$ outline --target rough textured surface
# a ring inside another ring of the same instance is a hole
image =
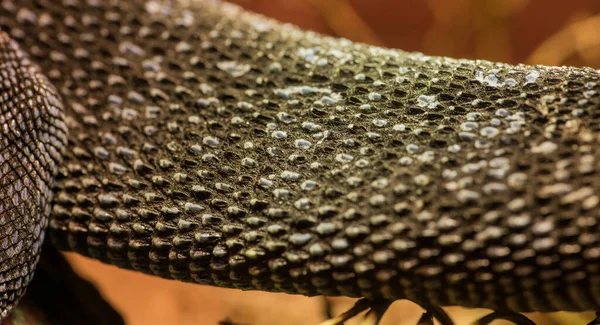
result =
[[[61,103],[55,89],[18,47],[5,33],[0,32],[0,319],[5,317],[24,292],[27,285],[31,279],[38,260],[50,211],[52,195],[51,186],[67,142],[66,126],[63,120]]]
[[[600,72],[588,69],[517,66],[433,57],[371,47],[306,33],[243,12],[232,6],[207,2],[178,3],[131,1],[4,1],[0,10],[0,25],[32,55],[63,95],[70,135],[69,148],[59,173],[49,235],[55,244],[118,266],[173,279],[235,288],[388,299],[406,298],[419,302],[522,311],[580,310],[600,308],[599,151]]]

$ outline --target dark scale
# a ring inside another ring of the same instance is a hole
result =
[[[23,294],[34,273],[44,238],[51,206],[53,178],[56,174],[67,144],[67,128],[64,122],[63,107],[56,90],[41,73],[39,69],[4,32],[0,32],[0,128],[0,285],[0,319],[4,318]],[[77,210],[74,210],[73,219],[78,217]]]
[[[0,9],[0,25],[34,60],[62,95],[69,143],[57,173],[53,205],[41,204],[33,208],[52,210],[48,231],[53,244],[118,266],[173,279],[228,287],[316,295],[342,295],[380,300],[408,299],[427,305],[456,305],[518,311],[590,310],[600,308],[600,251],[598,213],[600,208],[599,143],[600,74],[597,70],[503,64],[435,57],[367,46],[299,31],[223,3],[168,4],[158,1],[6,1]],[[11,266],[33,270],[35,253]],[[10,288],[1,303],[8,306],[22,290]],[[57,117],[48,131],[63,134],[64,126]],[[25,131],[42,130],[42,125],[30,126]],[[31,181],[49,179],[35,173]],[[49,190],[42,189],[44,199],[49,199]]]

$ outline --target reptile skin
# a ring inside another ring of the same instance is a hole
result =
[[[18,47],[5,33],[0,32],[0,231],[0,319],[6,316],[13,304],[24,292],[33,275],[39,256],[51,207],[53,178],[56,174],[67,144],[67,137],[61,101],[55,89]]]
[[[14,224],[36,226],[29,254],[8,260],[9,250],[2,250],[2,306],[5,314],[20,296],[35,266],[47,210],[51,210],[47,235],[54,245],[121,267],[171,279],[226,287],[312,295],[340,295],[381,300],[407,299],[440,306],[455,305],[517,311],[594,310],[600,307],[600,72],[589,68],[526,66],[435,57],[363,45],[302,31],[244,11],[232,5],[210,1],[3,0],[0,7],[0,28],[19,44],[22,52],[4,35],[1,64],[12,63],[26,51],[62,96],[64,120],[52,88],[25,57],[16,74],[31,81],[2,75],[2,207],[34,211],[35,221],[25,212],[12,217]],[[41,107],[51,117],[39,123],[24,123],[12,112],[18,106],[29,112]],[[44,104],[15,104],[11,93],[37,91]],[[8,199],[14,181],[37,185],[18,201]],[[11,140],[10,125],[17,123],[32,137]],[[45,154],[61,152],[66,124],[69,132],[67,150],[50,158]],[[49,206],[51,174],[59,163]],[[41,167],[25,174],[23,161]],[[13,174],[5,174],[5,165],[14,167]],[[1,229],[7,241],[10,225]]]

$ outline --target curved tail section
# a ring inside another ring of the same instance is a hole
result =
[[[47,79],[11,39],[6,33],[0,32],[0,319],[4,318],[23,294],[32,277],[39,257],[44,234],[51,208],[52,190],[52,181],[56,173],[67,143],[67,130],[63,114],[61,101],[55,89]]]

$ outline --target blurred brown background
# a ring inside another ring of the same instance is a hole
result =
[[[600,69],[600,0],[327,0],[235,0],[241,5],[254,11],[316,31],[367,43],[436,55],[484,59],[517,63],[589,66]],[[75,267],[83,275],[98,285],[106,297],[125,317],[128,325],[212,325],[228,318],[240,324],[256,325],[287,324],[291,325],[316,324],[324,320],[322,299],[253,292],[245,292],[192,285],[157,279],[108,266],[69,254]],[[407,302],[396,302],[384,319],[384,324],[415,325],[423,311]],[[530,315],[541,325],[585,324],[592,319],[592,315],[557,313],[548,315]],[[469,324],[487,311],[455,308],[449,310],[458,325]],[[349,307],[352,301],[348,299],[335,299],[337,312]]]
[[[233,0],[238,4],[255,11],[311,30],[373,44],[436,55],[483,59],[513,63],[533,63],[557,65],[584,65],[600,68],[600,1],[595,0],[375,0]]]

